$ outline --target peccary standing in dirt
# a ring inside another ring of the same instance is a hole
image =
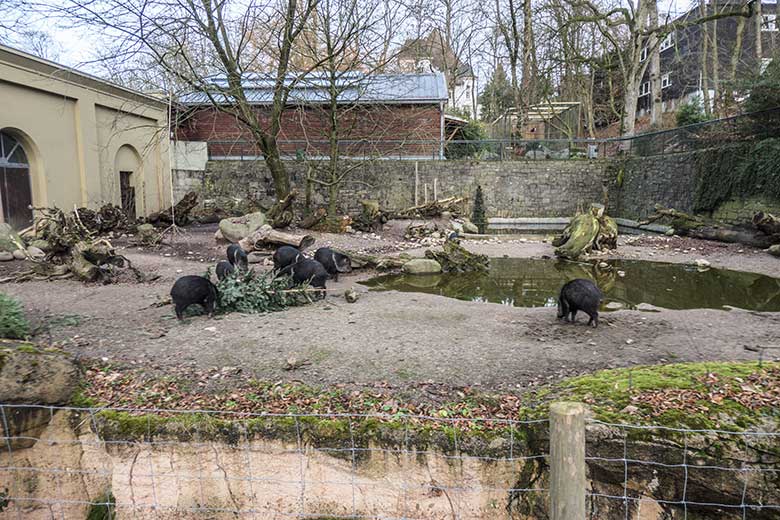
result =
[[[220,261],[216,266],[216,274],[219,281],[223,280],[230,275],[235,272],[235,267],[230,262],[226,261]]]
[[[246,271],[248,268],[248,260],[246,252],[237,244],[233,244],[227,247],[227,257],[228,261],[233,267],[243,271]]]
[[[302,260],[286,267],[279,272],[280,275],[291,275],[294,285],[302,285],[307,283],[312,287],[323,291],[319,293],[319,297],[325,297],[326,281],[328,278],[328,274],[325,268],[320,262],[311,259],[303,258]]]
[[[291,246],[281,246],[274,252],[273,257],[274,269],[279,270],[283,269],[304,259],[306,259],[301,252],[296,248]]]
[[[328,247],[322,247],[315,252],[314,259],[322,264],[328,273],[330,277],[337,281],[339,273],[348,273],[352,271],[351,262],[350,257],[334,251]]]
[[[582,311],[589,315],[590,319],[587,325],[592,325],[594,328],[598,326],[598,310],[602,296],[601,292],[597,285],[591,281],[586,279],[577,279],[567,282],[561,289],[558,301],[558,318],[563,318],[574,323],[577,311]]]
[[[175,306],[176,315],[179,320],[183,320],[183,313],[186,308],[193,304],[200,304],[209,316],[213,316],[217,297],[217,289],[211,281],[201,276],[193,275],[188,275],[178,278],[172,287],[170,295]]]

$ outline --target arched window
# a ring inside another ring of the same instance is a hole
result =
[[[31,207],[32,203],[32,194],[28,159],[22,144],[10,134],[5,132],[0,132],[0,209],[2,213],[3,221],[18,229],[25,228],[31,224],[33,216]]]

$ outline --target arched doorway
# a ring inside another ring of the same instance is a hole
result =
[[[115,173],[118,177],[120,192],[120,204],[125,214],[129,217],[133,219],[137,217],[136,206],[136,183],[140,175],[141,161],[137,151],[131,145],[123,145],[118,149],[115,160]]]
[[[30,168],[27,155],[20,141],[7,132],[0,131],[0,208],[4,222],[17,229],[22,229],[32,224],[33,214],[31,207],[32,203],[32,194],[30,174]]]

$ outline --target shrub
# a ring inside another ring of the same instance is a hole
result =
[[[488,143],[477,142],[472,143],[450,143],[446,145],[445,155],[449,159],[460,159],[478,156],[482,151],[490,149]],[[465,124],[457,133],[454,139],[462,141],[481,141],[487,138],[487,133],[483,124],[477,121],[472,120]]]
[[[685,103],[681,104],[676,114],[676,123],[678,127],[705,122],[707,118],[702,105],[701,99],[698,97],[693,97],[691,100]]]
[[[24,339],[29,333],[30,328],[27,320],[24,315],[22,307],[16,300],[0,292],[0,338],[17,339]]]
[[[246,272],[235,272],[228,276],[217,284],[218,294],[217,308],[221,312],[261,313],[284,310],[289,307],[305,304],[309,301],[304,286],[298,290],[289,290],[290,281],[289,277],[275,277],[274,272],[256,273],[252,271]]]
[[[475,196],[472,217],[472,223],[476,225],[480,234],[485,234],[487,226],[487,221],[485,214],[483,194],[481,185],[478,185]]]

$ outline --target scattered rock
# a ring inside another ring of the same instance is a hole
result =
[[[675,235],[675,230],[672,228],[668,229],[664,232],[664,235],[670,237]]]
[[[161,237],[153,225],[148,223],[137,226],[137,234],[136,232],[138,242],[147,245],[153,245],[159,242]]]
[[[402,267],[403,272],[409,274],[436,274],[442,272],[441,264],[435,260],[419,258],[406,262]]]
[[[634,340],[632,339],[626,339],[625,343],[629,345],[633,344],[634,342]]]
[[[464,220],[463,224],[462,225],[464,232],[474,234],[478,234],[479,230],[477,226],[468,220]]]
[[[780,244],[777,244],[770,246],[767,250],[768,253],[774,256],[779,257],[780,257]]]
[[[262,212],[256,212],[245,215],[241,217],[224,219],[219,222],[219,229],[224,239],[232,243],[236,243],[240,240],[253,234],[267,222],[266,215]]]
[[[13,254],[9,252],[4,251],[0,251],[0,262],[3,262],[12,261],[15,259]]]
[[[632,415],[636,414],[639,410],[638,406],[632,405],[628,405],[622,409],[620,413],[628,414]]]
[[[702,269],[707,269],[711,266],[710,262],[704,259],[696,259],[694,262],[697,268]]]
[[[41,259],[45,257],[45,255],[44,251],[37,247],[31,245],[27,248],[27,252],[29,256],[36,260]]]
[[[17,249],[12,252],[14,258],[18,260],[23,260],[27,258],[27,255],[24,250],[20,249]]]
[[[345,299],[348,303],[355,303],[359,298],[359,293],[357,293],[354,289],[354,287],[351,288],[345,291],[344,295]]]
[[[609,310],[616,310],[623,309],[624,305],[620,302],[613,301],[608,303],[607,303],[605,307]]]

